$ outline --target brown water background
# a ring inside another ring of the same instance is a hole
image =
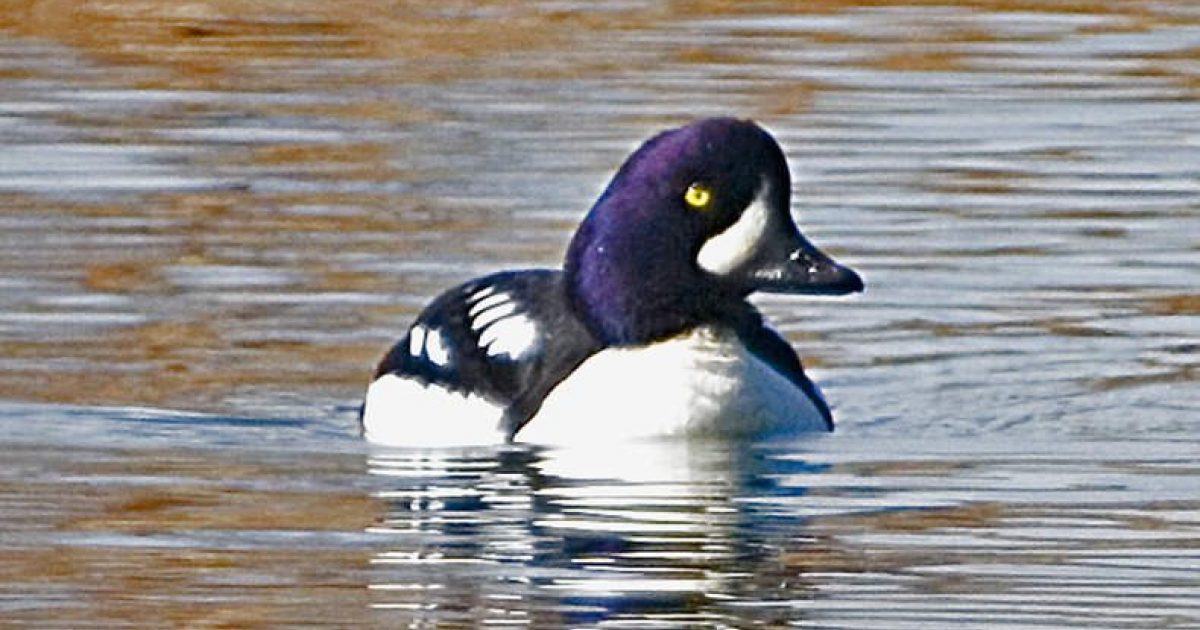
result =
[[[1096,628],[1200,628],[1200,6],[1188,1],[620,2],[29,1],[0,0],[0,627],[461,627],[503,625]],[[355,437],[355,407],[374,362],[427,299],[450,284],[497,268],[556,265],[572,229],[626,153],[659,128],[718,113],[756,118],[778,135],[791,161],[797,217],[811,239],[865,275],[869,292],[853,299],[762,298],[758,303],[797,348],[837,409],[838,433],[789,445],[647,445],[644,453],[501,452],[425,454],[370,452]]]

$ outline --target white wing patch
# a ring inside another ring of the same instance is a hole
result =
[[[438,329],[433,329],[428,332],[425,339],[425,350],[430,361],[441,367],[446,367],[450,360],[449,351],[445,344],[445,340],[442,332]]]
[[[469,299],[471,306],[469,312],[470,317],[474,317],[486,310],[510,300],[508,294],[504,293],[496,293],[494,287],[490,286],[473,294]]]
[[[478,335],[479,346],[487,351],[489,357],[505,357],[511,360],[519,359],[536,346],[538,335],[538,328],[534,321],[522,313],[518,312],[519,303],[512,295],[489,286],[471,295],[467,300],[471,305],[468,311],[471,329]]]
[[[494,285],[488,285],[472,293],[467,299],[468,302],[475,303],[495,293],[496,289]]]
[[[411,357],[419,358],[423,352],[426,340],[426,328],[422,325],[418,324],[413,326],[409,332],[409,353]]]
[[[430,329],[421,324],[416,324],[410,329],[408,351],[413,358],[421,358],[423,354],[432,362],[441,367],[447,366],[450,360],[449,351],[445,344],[445,340],[441,331],[437,329]]]
[[[477,311],[476,307],[471,309],[470,315],[472,318],[471,325],[473,330],[482,331],[495,322],[516,312],[517,306],[514,302],[504,301],[493,303],[493,307]],[[496,298],[503,298],[508,297],[504,294],[499,294],[485,301],[485,302],[493,300]]]
[[[488,356],[506,356],[514,360],[519,358],[536,346],[538,335],[537,325],[531,320],[523,315],[518,314],[508,316],[491,324],[480,333],[480,345],[487,349]]]

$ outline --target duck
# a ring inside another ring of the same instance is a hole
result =
[[[822,392],[806,374],[797,352],[748,299],[755,292],[803,295],[844,295],[864,291],[862,276],[815,247],[799,230],[791,212],[792,179],[784,152],[772,134],[754,121],[716,116],[654,134],[625,160],[573,233],[561,269],[502,270],[450,288],[429,303],[377,365],[360,411],[361,433],[369,443],[394,447],[481,446],[514,443],[589,446],[613,441],[676,436],[766,436],[833,431],[834,417]]]

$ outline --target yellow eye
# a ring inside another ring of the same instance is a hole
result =
[[[712,193],[710,189],[700,184],[692,184],[687,189],[684,195],[685,202],[692,208],[698,210],[704,209],[712,202]]]

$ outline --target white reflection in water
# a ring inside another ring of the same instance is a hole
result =
[[[635,622],[663,627],[731,623],[831,623],[839,627],[901,627],[989,616],[1000,626],[1090,627],[1106,615],[1132,623],[1153,623],[1164,614],[1192,615],[1198,606],[1195,541],[1200,533],[1189,444],[1145,442],[1115,448],[1106,443],[1040,444],[999,440],[892,440],[884,453],[878,440],[827,438],[796,443],[740,445],[711,441],[669,441],[624,445],[618,450],[544,450],[532,447],[446,451],[375,451],[368,461],[387,515],[372,531],[384,541],[372,561],[372,605],[381,614],[402,616],[415,625],[505,623],[564,626]]]
[[[767,457],[768,451],[716,442],[665,441],[624,445],[618,451],[546,450],[530,447],[448,452],[376,452],[370,459],[371,471],[386,483],[376,495],[388,502],[387,518],[374,530],[393,543],[375,556],[374,607],[405,610],[425,621],[487,622],[525,620],[580,625],[631,616],[674,624],[720,619],[717,603],[737,600],[750,589],[758,600],[799,598],[802,590],[777,575],[779,554],[789,546],[805,545],[802,519],[790,516],[785,505],[741,500],[746,494],[791,496],[805,493],[803,485],[777,486],[771,479],[785,474],[793,481],[825,469],[798,461]]]

